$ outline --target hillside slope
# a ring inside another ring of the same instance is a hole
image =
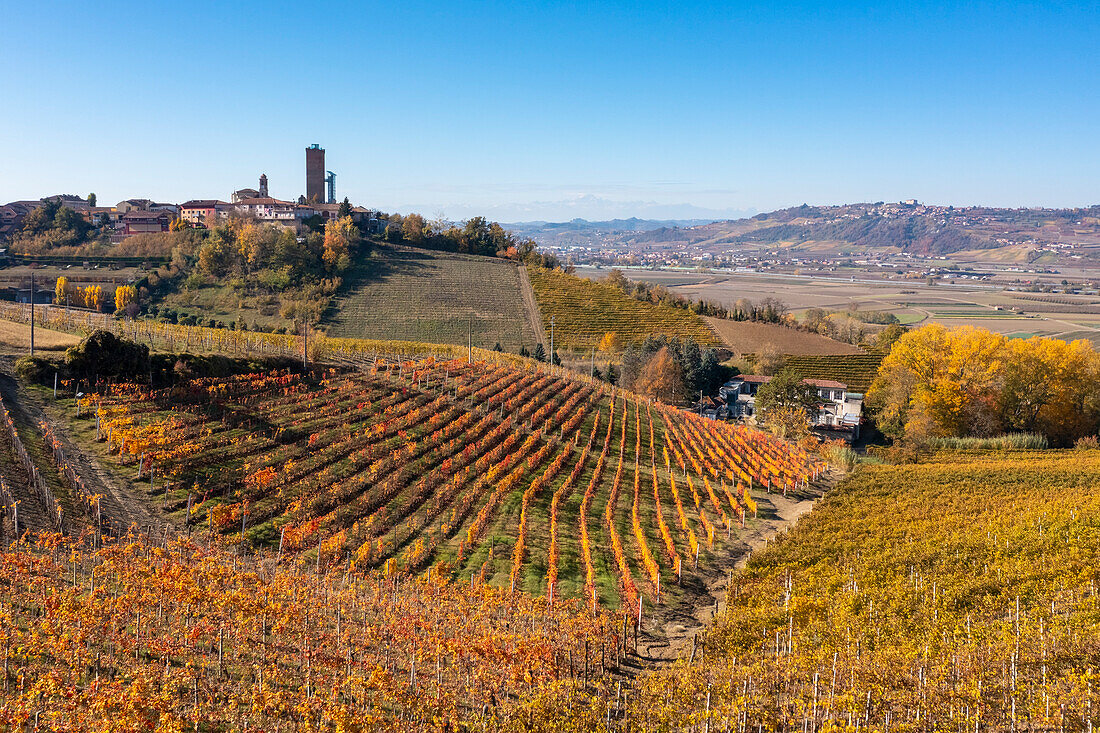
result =
[[[844,383],[851,392],[867,392],[875,378],[884,357],[883,353],[865,352],[861,351],[857,353],[834,355],[787,354],[784,358],[784,366],[792,369],[805,379],[835,380]]]
[[[1084,488],[1100,482],[1100,451],[1061,451],[939,454],[916,465],[863,467],[841,484],[781,540],[754,555],[743,572],[734,577],[728,608],[708,636],[704,658],[695,665],[678,665],[646,682],[633,698],[632,722],[641,730],[685,729],[685,720],[702,730],[741,719],[745,730],[854,729],[857,722],[863,730],[1086,730],[1099,703],[1094,677],[1100,645],[1095,574],[1100,548],[1096,524],[1100,498]]]
[[[542,706],[569,709],[571,694],[557,680],[572,681],[583,670],[603,674],[622,657],[615,619],[563,602],[550,607],[540,599],[467,582],[451,583],[440,578],[366,577],[344,571],[293,567],[271,555],[243,558],[230,550],[140,535],[95,547],[54,534],[0,547],[0,588],[4,588],[3,625],[5,683],[0,688],[0,730],[83,731],[341,731],[352,733],[445,730],[524,731]]]
[[[1018,256],[1020,248],[1031,249],[1037,244],[1072,244],[1089,249],[1100,245],[1100,207],[1065,209],[1014,209],[877,202],[826,206],[798,206],[735,220],[624,231],[596,231],[584,242],[588,247],[643,251],[684,249],[689,244],[720,254],[736,249],[755,250],[781,247],[821,253],[830,252],[840,253],[849,248],[887,248],[924,255],[976,252],[986,258],[985,250],[1011,249]]]
[[[466,345],[472,328],[474,345],[490,349],[498,342],[505,350],[516,352],[523,346],[533,349],[537,337],[525,310],[517,265],[499,259],[381,244],[348,274],[346,284],[326,314],[324,321],[330,335],[336,337],[386,339]]]
[[[674,605],[698,583],[696,574],[738,542],[741,528],[754,526],[754,490],[799,486],[823,467],[799,449],[769,437],[615,393],[601,383],[536,369],[426,360],[317,378],[288,374],[196,381],[182,388],[151,394],[136,388],[91,398],[109,447],[130,477],[139,456],[170,487],[157,498],[181,524],[190,505],[192,522],[239,540],[242,527],[247,545],[278,547],[310,564],[345,564],[419,572],[431,567],[461,577],[480,577],[491,584],[615,607],[636,608],[639,597]]]
[[[732,350],[740,354],[755,353],[765,348],[772,348],[780,353],[818,355],[863,354],[863,350],[857,346],[832,339],[825,336],[776,324],[746,321],[736,321],[719,318],[707,317],[706,320]]]
[[[664,335],[693,338],[703,346],[721,346],[722,341],[701,317],[690,311],[633,299],[617,288],[556,270],[530,268],[528,272],[542,316],[544,329],[549,332],[553,318],[555,326],[555,344],[561,347],[584,350],[597,345],[606,333],[615,332],[623,344],[644,340],[648,336]]]

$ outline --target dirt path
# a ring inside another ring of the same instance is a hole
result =
[[[66,425],[50,416],[40,395],[22,387],[14,377],[14,361],[9,357],[0,357],[0,392],[21,433],[34,433],[35,437],[41,436],[38,426],[44,420],[61,441],[66,457],[91,493],[100,495],[100,510],[104,517],[125,527],[133,525],[143,529],[150,526],[163,527],[165,519],[149,511],[146,503],[121,484],[116,477],[102,469],[76,445]],[[74,523],[74,531],[82,524],[89,525],[85,510],[64,490],[58,478],[55,494],[64,511]],[[57,475],[49,456],[48,449],[37,449],[25,435],[24,440],[41,473],[53,477]]]
[[[548,337],[545,331],[533,289],[525,266],[520,264],[517,268],[522,296],[527,317],[535,334],[538,343],[549,345]]]
[[[650,611],[651,617],[644,625],[638,644],[637,663],[645,667],[660,666],[690,653],[694,638],[708,629],[718,611],[725,606],[729,583],[733,572],[744,567],[752,552],[767,545],[774,537],[787,530],[812,509],[815,502],[839,480],[840,474],[831,472],[820,477],[818,481],[798,494],[766,494],[755,496],[758,507],[758,519],[749,521],[746,530],[739,533],[735,541],[720,549],[717,540],[715,546],[719,556],[707,569],[701,568],[704,586],[696,590],[694,603],[681,605],[679,610],[658,608]]]
[[[48,509],[32,486],[31,479],[22,460],[5,444],[0,450],[0,474],[18,508],[18,530],[49,531],[56,530]],[[0,381],[0,392],[5,393],[4,402],[8,402],[6,395],[7,391],[4,384]],[[17,529],[13,526],[0,529],[0,536],[6,531]]]
[[[162,528],[166,521],[148,509],[147,503],[122,486],[115,476],[104,470],[75,444],[66,426],[50,417],[33,397],[27,400],[29,409],[37,412],[61,441],[68,461],[83,481],[86,487],[95,494],[101,495],[100,508],[104,516],[125,527],[135,526],[142,529],[153,526]]]

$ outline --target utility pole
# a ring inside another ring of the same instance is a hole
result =
[[[308,370],[308,335],[309,329],[308,320],[303,319],[303,366],[304,370]]]
[[[472,314],[469,318],[468,343],[468,363],[472,365],[472,319],[473,321]]]
[[[554,364],[554,347],[555,325],[555,321],[556,317],[552,315],[551,324],[551,330],[550,353],[548,357],[549,362],[552,368]]]
[[[30,356],[34,357],[35,339],[35,277],[33,271],[30,276],[30,311],[31,315],[30,328]]]
[[[591,348],[591,354],[590,377],[594,377],[594,345]]]

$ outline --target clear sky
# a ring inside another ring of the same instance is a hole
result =
[[[705,217],[809,203],[911,199],[956,204],[1076,206],[1100,203],[1100,3],[872,3],[867,4],[635,2],[293,2],[80,3],[8,0],[0,19],[0,201],[96,191],[102,204],[138,196],[170,201],[227,196],[266,172],[276,197],[294,198],[304,191],[304,148],[315,141],[327,149],[327,167],[337,173],[338,193],[364,205],[460,218],[483,212],[499,220],[628,217],[672,218]]]

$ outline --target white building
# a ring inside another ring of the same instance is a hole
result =
[[[255,217],[258,221],[294,229],[300,231],[302,219],[309,218],[317,213],[313,208],[269,197],[246,198],[233,204],[233,208],[238,212]]]
[[[863,394],[848,391],[846,384],[832,380],[805,379],[803,383],[814,387],[820,400],[815,411],[810,416],[811,425],[816,429],[849,433],[851,441],[858,438],[861,421]],[[725,416],[729,419],[740,420],[754,416],[756,395],[760,386],[770,381],[772,377],[756,375],[740,375],[730,380],[720,388],[719,394],[725,405]]]

